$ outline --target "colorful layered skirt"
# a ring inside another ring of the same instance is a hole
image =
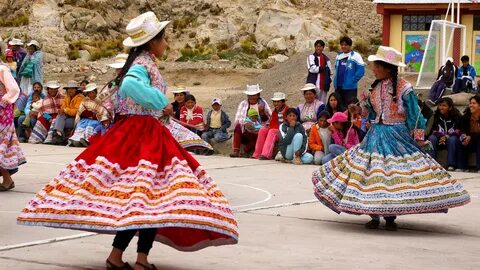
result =
[[[190,151],[192,150],[201,149],[213,150],[213,147],[199,136],[177,122],[172,120],[168,120],[167,127],[172,135],[182,147]]]
[[[6,105],[0,104],[0,168],[7,170],[12,174],[16,173],[18,171],[18,167],[26,162],[25,158],[16,135],[14,123],[13,106],[10,104]]]
[[[100,121],[93,119],[86,118],[82,118],[78,123],[75,128],[74,134],[68,139],[74,141],[79,141],[82,139],[86,140],[88,142],[90,137],[91,137],[96,134],[100,134],[104,132],[105,129]]]
[[[124,230],[157,228],[156,240],[182,251],[194,251],[210,246],[233,244],[238,242],[238,232],[237,223],[227,200],[219,188],[195,159],[178,144],[167,128],[156,119],[149,116],[130,116],[117,124],[104,135],[95,139],[88,148],[64,169],[31,200],[18,217],[18,224],[83,230],[111,234]]]
[[[412,214],[446,212],[450,208],[462,206],[470,202],[469,195],[460,182],[455,179],[432,158],[420,149],[417,143],[412,138],[406,125],[387,125],[375,124],[370,129],[362,143],[352,148],[321,167],[313,173],[314,194],[325,205],[337,213],[361,214],[387,216]]]

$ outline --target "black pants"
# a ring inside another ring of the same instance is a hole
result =
[[[357,99],[357,94],[358,90],[356,89],[343,89],[339,88],[335,90],[341,96],[343,104],[345,107],[349,105],[356,97]]]
[[[151,248],[152,248],[155,238],[157,230],[155,227],[151,229],[130,230],[122,231],[117,232],[112,245],[115,248],[125,251],[128,246],[130,242],[138,231],[139,237],[137,245],[137,253],[142,253],[148,255]]]

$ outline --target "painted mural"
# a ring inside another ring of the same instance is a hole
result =
[[[421,67],[422,60],[425,54],[428,37],[428,34],[406,34],[404,39],[405,49],[404,48],[405,56],[405,64],[407,65],[405,69],[406,72],[419,72]],[[424,68],[424,72],[436,72],[436,67],[438,44],[438,40],[436,35],[432,35],[431,40],[427,54],[426,59],[426,63]]]

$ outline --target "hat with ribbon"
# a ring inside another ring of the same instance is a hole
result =
[[[146,43],[152,39],[164,29],[171,21],[159,21],[156,15],[151,10],[138,16],[130,21],[126,27],[126,31],[129,37],[124,40],[123,45],[127,47],[137,47],[142,45]]]
[[[379,46],[379,47],[376,54],[375,55],[371,55],[367,58],[369,62],[380,61],[399,67],[403,67],[407,66],[403,63],[402,58],[402,54],[397,50],[393,48],[384,46]]]
[[[110,64],[107,65],[115,69],[122,69],[125,64],[128,58],[128,54],[125,54],[124,53],[116,55],[114,62]]]

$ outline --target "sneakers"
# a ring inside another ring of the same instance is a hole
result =
[[[302,165],[302,162],[299,156],[295,156],[297,157],[294,157],[293,162],[293,164],[298,165]]]
[[[397,231],[398,229],[398,227],[396,223],[392,220],[388,220],[386,221],[385,230],[390,231]]]
[[[455,171],[455,168],[452,166],[448,166],[447,171]]]
[[[283,157],[280,151],[278,151],[275,157],[275,160],[278,161],[282,161]]]

